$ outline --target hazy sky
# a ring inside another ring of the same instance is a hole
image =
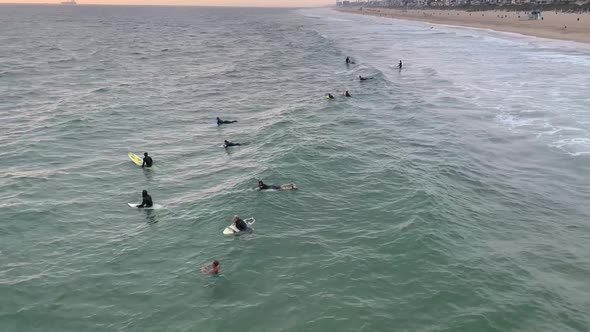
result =
[[[272,6],[289,7],[312,6],[320,6],[330,4],[335,4],[335,1],[329,0],[75,0],[80,4],[117,4],[140,5],[183,5],[206,6]],[[0,0],[0,3],[59,3],[64,0]]]

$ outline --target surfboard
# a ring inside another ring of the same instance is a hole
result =
[[[240,231],[236,226],[232,224],[224,229],[223,234],[226,235],[238,235],[242,233],[248,232],[249,234],[253,230],[251,225],[255,224],[255,219],[252,217],[245,219],[244,220],[248,226],[248,230],[244,231]]]
[[[137,165],[141,166],[143,164],[143,160],[138,156],[135,154],[129,151],[128,156],[132,161],[134,163]]]
[[[287,184],[284,184],[280,186],[281,190],[296,190],[298,189],[296,185],[297,184],[291,183]]]
[[[152,207],[148,207],[142,208],[140,209],[149,209],[147,210],[154,209],[161,209],[163,206],[159,204],[153,204],[153,206]],[[142,203],[127,203],[129,207],[133,208],[137,208],[139,207],[136,207]]]

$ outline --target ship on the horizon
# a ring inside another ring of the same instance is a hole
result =
[[[75,0],[68,0],[70,1],[64,1],[60,3],[63,5],[75,5],[77,4]]]

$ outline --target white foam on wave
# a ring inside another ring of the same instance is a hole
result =
[[[549,147],[555,148],[560,150],[572,156],[590,155],[590,138],[586,137],[576,137],[572,138],[568,138],[557,140],[553,142],[548,144]]]

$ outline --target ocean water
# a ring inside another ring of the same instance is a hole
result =
[[[268,9],[1,5],[0,14],[0,332],[28,331],[590,331],[590,46],[470,29],[345,14],[326,9]],[[233,215],[257,218],[253,234],[233,238],[221,235]],[[259,192],[253,189],[258,178],[274,184],[296,182],[301,190],[294,192]],[[153,155],[157,169],[143,171],[127,158],[128,151]],[[139,210],[127,207],[127,202],[138,202],[144,188],[163,209]],[[220,260],[222,275],[216,278],[202,276],[199,266]],[[240,122],[218,127],[211,123],[216,116]],[[220,147],[224,138],[246,145],[226,150]],[[344,57],[351,56],[357,64],[346,67]],[[375,78],[361,83],[358,74]],[[337,97],[330,101],[323,97],[329,91]],[[339,96],[347,88],[353,98]],[[404,70],[394,69],[401,58]]]

